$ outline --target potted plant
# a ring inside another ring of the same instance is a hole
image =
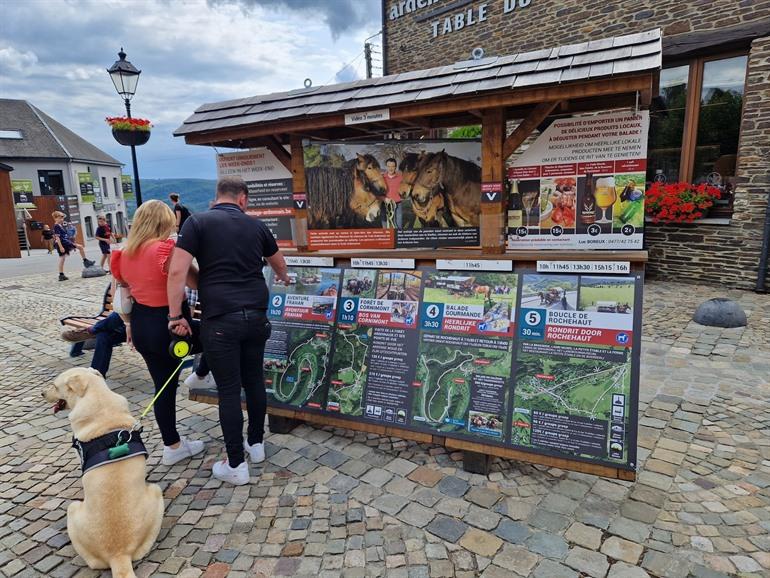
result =
[[[645,193],[645,211],[651,216],[654,223],[691,223],[696,219],[704,217],[708,210],[721,195],[719,188],[706,184],[696,185],[683,182],[666,184],[655,181]]]
[[[124,117],[107,117],[106,121],[111,128],[115,140],[121,144],[127,146],[137,146],[145,144],[149,139],[152,126],[149,120],[143,119]]]

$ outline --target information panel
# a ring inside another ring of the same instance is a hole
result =
[[[269,401],[282,405],[322,409],[328,382],[327,375],[331,354],[334,323],[340,280],[340,269],[315,267],[290,267],[289,272],[290,282],[288,286],[276,281],[271,270],[267,280],[270,287],[270,299],[268,315],[272,325],[272,334],[265,348],[264,371],[265,383]]]
[[[383,142],[333,143],[314,143],[304,148],[305,175],[307,185],[308,241],[310,249],[383,249],[479,245],[479,221],[481,194],[481,144],[475,141],[410,141],[392,140]]]
[[[631,469],[635,467],[642,287],[641,274],[546,274],[531,270],[504,271],[291,267],[289,287],[268,280],[272,289],[269,313],[274,332],[265,350],[265,376],[270,403],[313,410],[353,420],[373,422],[542,454]]]
[[[508,245],[510,249],[642,249],[644,221],[644,196],[649,118],[649,111],[634,111],[570,117],[555,120],[526,151],[516,157],[508,171],[510,187],[508,214]]]
[[[238,152],[217,154],[217,178],[232,176],[242,177],[248,188],[248,202],[247,213],[257,217],[266,224],[273,234],[279,247],[293,247],[292,232],[292,220],[294,213],[292,198],[292,175],[267,147]]]

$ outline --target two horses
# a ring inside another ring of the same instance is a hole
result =
[[[308,224],[311,229],[357,228],[383,227],[388,215],[394,211],[388,210],[387,187],[378,161],[372,154],[357,154],[356,158],[346,162],[342,168],[322,166],[309,168],[305,170],[308,195]]]
[[[436,153],[408,153],[401,162],[402,182],[400,192],[402,197],[411,199],[412,209],[421,227],[479,227],[481,169],[474,163],[449,155],[443,150]]]

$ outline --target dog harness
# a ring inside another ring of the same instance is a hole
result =
[[[140,455],[149,455],[140,436],[142,429],[137,430],[126,429],[113,431],[86,442],[82,442],[73,437],[72,445],[77,451],[81,460],[81,465],[83,474],[95,468]]]

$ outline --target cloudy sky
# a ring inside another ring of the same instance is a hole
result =
[[[214,149],[188,145],[171,134],[200,104],[302,87],[305,78],[311,78],[314,85],[353,80],[364,75],[363,41],[380,30],[380,0],[0,0],[0,98],[26,99],[69,128],[123,162],[126,175],[130,173],[130,150],[115,143],[103,118],[124,115],[125,109],[105,70],[114,63],[122,46],[131,62],[142,71],[132,110],[133,116],[151,119],[155,127],[150,142],[138,149],[141,178],[191,177],[215,178]]]

